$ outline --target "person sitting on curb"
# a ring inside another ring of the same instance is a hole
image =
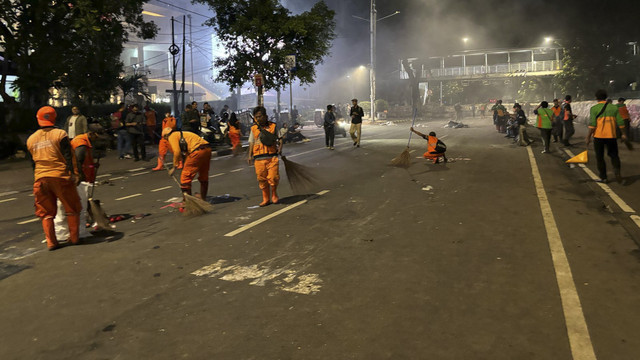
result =
[[[296,142],[309,142],[310,140],[303,135],[301,133],[299,129],[299,124],[292,124],[294,125],[288,127],[287,131],[284,137],[284,141],[285,143]]]
[[[436,136],[436,132],[431,132],[427,135],[423,134],[411,127],[410,130],[427,141],[428,145],[427,151],[422,155],[426,159],[433,160],[434,165],[438,163],[441,157],[446,164],[447,160],[445,153],[446,151],[446,145],[440,140]]]

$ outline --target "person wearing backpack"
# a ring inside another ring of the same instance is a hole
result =
[[[543,153],[550,153],[550,143],[553,119],[553,111],[548,108],[548,101],[543,101],[534,109],[533,113],[538,116],[537,117],[536,127],[540,129],[540,131],[544,147]]]
[[[588,147],[592,136],[594,141],[594,148],[596,155],[597,166],[599,173],[599,177],[598,182],[607,183],[607,177],[606,164],[604,160],[604,151],[606,146],[608,155],[611,159],[616,179],[619,183],[624,183],[621,174],[621,166],[620,159],[618,155],[617,134],[616,128],[624,130],[624,120],[617,107],[607,101],[607,92],[601,89],[596,91],[595,96],[598,103],[590,108],[590,113],[589,132],[585,140]],[[627,137],[624,131],[621,136],[622,141],[626,141]]]
[[[431,132],[427,135],[423,134],[411,127],[410,130],[426,140],[428,145],[427,151],[422,155],[426,159],[433,160],[433,164],[437,164],[440,158],[444,158],[443,159],[446,164],[447,160],[445,153],[447,148],[445,144],[440,140],[436,136],[436,132]]]
[[[262,202],[258,205],[263,207],[272,203],[276,204],[280,201],[277,192],[280,177],[279,172],[279,156],[282,150],[282,139],[278,137],[276,130],[276,124],[268,121],[267,110],[262,106],[257,106],[253,110],[254,123],[250,130],[249,140],[248,163],[254,163],[255,170],[259,186],[262,192]]]
[[[562,107],[561,107],[558,99],[554,99],[553,102],[554,105],[551,108],[554,115],[552,127],[552,131],[553,141],[555,143],[563,139],[563,128],[564,124],[563,123],[564,113]]]
[[[182,164],[182,169],[180,179],[180,186],[184,194],[191,195],[193,179],[198,175],[198,180],[200,184],[200,198],[205,201],[208,193],[209,176],[209,172],[211,157],[211,148],[208,142],[192,132],[179,130],[175,130],[170,127],[165,127],[162,132],[162,137],[168,141],[170,149],[174,156],[173,167],[170,171],[170,175]]]

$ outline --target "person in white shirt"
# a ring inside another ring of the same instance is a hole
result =
[[[83,134],[87,132],[87,120],[85,116],[81,114],[79,108],[76,106],[72,106],[72,115],[67,118],[65,122],[64,129],[67,133],[70,140],[77,136]]]

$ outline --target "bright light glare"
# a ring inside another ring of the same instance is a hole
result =
[[[554,40],[553,39],[552,37],[551,37],[546,37],[544,38],[545,42],[545,43],[549,43]]]
[[[465,37],[461,40],[465,43],[467,43],[469,40],[469,38],[467,37]]]
[[[165,16],[160,14],[144,10],[143,12],[142,10],[142,14],[154,17],[165,17]]]

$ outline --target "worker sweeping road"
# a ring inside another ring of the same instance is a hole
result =
[[[157,166],[151,170],[158,171],[164,169],[164,159],[166,155],[170,148],[169,142],[162,137],[159,142],[158,149],[158,153]],[[169,128],[175,130],[177,126],[176,122],[176,118],[171,115],[170,113],[166,113],[165,117],[162,124],[162,129]],[[177,167],[178,169],[182,169],[183,165],[182,163],[179,163]]]
[[[279,172],[279,156],[282,150],[282,139],[277,136],[276,129],[276,123],[269,123],[266,109],[262,106],[258,106],[253,109],[254,124],[251,128],[249,139],[248,164],[253,161],[257,178],[262,194],[262,202],[258,205],[266,206],[271,203],[276,204],[280,201],[277,193],[277,189],[280,177]]]
[[[209,172],[211,157],[211,148],[208,142],[192,132],[184,132],[167,127],[163,129],[162,136],[169,144],[171,152],[174,154],[173,167],[170,172],[171,176],[180,163],[183,162],[183,167],[180,179],[180,186],[184,194],[191,195],[193,179],[197,176],[200,183],[200,198],[205,201],[208,193],[209,176]]]
[[[87,212],[89,187],[95,182],[97,169],[99,164],[95,163],[93,153],[93,144],[98,139],[98,135],[103,132],[102,127],[96,124],[90,124],[88,127],[88,132],[74,137],[71,141],[71,146],[74,152],[80,181],[77,187],[78,194],[81,200],[81,204],[82,208],[80,212],[79,238],[87,238],[90,234],[86,227],[87,219]],[[56,232],[56,236],[58,240],[64,240],[68,239],[70,235],[62,202],[58,198],[57,205],[58,209],[54,221]]]
[[[27,148],[31,154],[34,167],[34,184],[35,214],[42,219],[42,224],[49,250],[54,250],[60,247],[56,237],[54,222],[54,218],[57,212],[56,200],[60,198],[66,213],[70,234],[69,241],[73,244],[79,244],[79,214],[82,208],[80,198],[76,189],[78,178],[71,146],[67,133],[63,130],[54,128],[56,116],[55,109],[46,105],[37,111],[37,118],[40,129],[30,136],[27,141]]]
[[[433,164],[437,164],[440,158],[444,158],[443,159],[446,164],[447,160],[445,153],[446,151],[446,145],[440,140],[436,136],[436,132],[430,132],[428,136],[419,132],[412,127],[410,130],[426,140],[428,141],[428,146],[427,151],[422,155],[426,159],[433,160]]]

